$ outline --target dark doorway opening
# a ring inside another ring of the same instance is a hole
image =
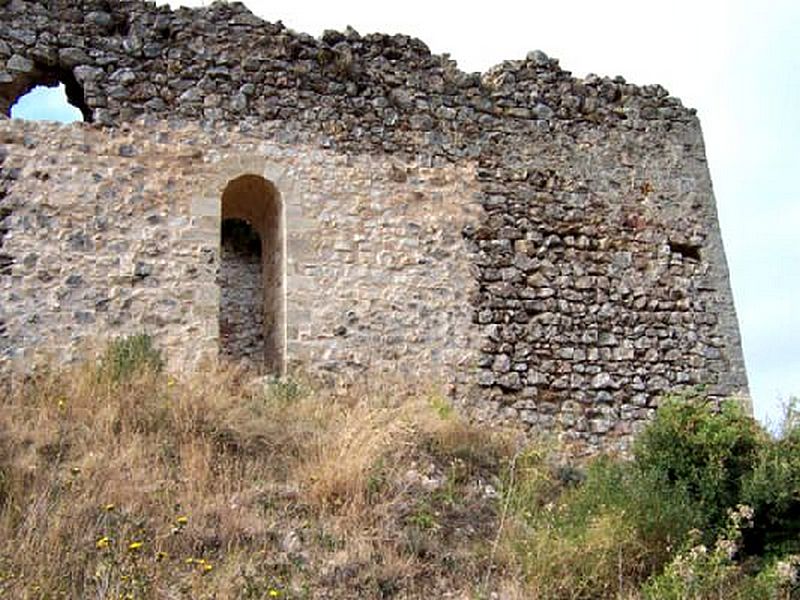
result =
[[[219,330],[221,355],[235,359],[245,359],[269,373],[279,375],[283,370],[285,335],[283,280],[283,245],[280,197],[275,187],[265,179],[256,175],[243,175],[230,181],[223,192],[219,280],[220,292]]]

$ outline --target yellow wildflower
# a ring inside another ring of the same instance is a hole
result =
[[[202,571],[204,574],[209,572],[213,569],[213,565],[209,563],[206,563],[202,565]]]
[[[133,541],[135,542],[131,542],[128,546],[128,550],[132,551],[136,551],[140,549],[143,545],[143,542],[137,541]]]
[[[270,597],[275,598],[279,597],[280,596],[280,592],[278,590],[274,589],[270,589],[268,593]]]
[[[113,511],[115,508],[115,504],[113,503],[108,503],[103,506],[103,510],[107,512]]]
[[[104,549],[108,547],[110,545],[111,541],[107,536],[102,537],[96,541],[96,548],[99,549]]]
[[[185,526],[188,522],[188,517],[186,516],[180,516],[176,518],[176,523],[181,526]]]

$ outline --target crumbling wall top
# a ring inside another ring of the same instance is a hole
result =
[[[447,55],[432,55],[425,44],[409,36],[327,31],[318,39],[260,19],[240,3],[216,3],[204,8],[175,10],[139,0],[9,0],[0,3],[0,112],[8,114],[11,105],[34,85],[64,82],[70,101],[82,110],[85,118],[112,127],[146,113],[172,118],[235,123],[294,122],[323,133],[333,141],[363,144],[389,152],[405,149],[415,134],[441,134],[450,153],[470,152],[466,146],[489,131],[525,129],[538,132],[577,125],[647,128],[661,122],[692,120],[694,114],[659,86],[633,86],[621,78],[595,77],[577,79],[540,51],[531,52],[525,59],[504,62],[482,74],[461,72]]]

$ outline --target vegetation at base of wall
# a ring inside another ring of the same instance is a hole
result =
[[[243,371],[224,366],[180,379],[163,372],[159,361],[120,359],[119,363],[137,366],[114,371],[115,356],[151,356],[110,350],[96,367],[42,373],[16,385],[0,401],[0,598],[455,598],[788,599],[800,597],[798,500],[800,495],[800,430],[790,417],[780,437],[771,437],[733,406],[715,407],[697,396],[666,401],[652,425],[640,436],[629,459],[606,456],[578,463],[565,460],[557,443],[527,440],[515,431],[470,424],[432,391],[384,380],[331,389],[295,379],[257,383]]]
[[[527,592],[538,598],[709,598],[800,598],[800,444],[796,420],[775,440],[734,403],[713,404],[696,395],[665,400],[655,419],[636,440],[630,461],[601,455],[586,465],[582,476],[560,486],[548,469],[544,454],[522,455],[514,477],[507,477],[505,491],[513,525],[505,533],[506,546],[527,585]]]
[[[155,346],[152,337],[144,332],[118,338],[109,343],[100,360],[98,375],[107,380],[118,383],[128,379],[142,372],[160,372],[164,365],[162,354]]]
[[[634,451],[636,464],[641,471],[656,480],[657,485],[687,499],[697,512],[694,525],[706,531],[711,537],[725,525],[728,510],[740,499],[745,478],[752,472],[761,450],[769,441],[767,433],[735,403],[724,403],[718,410],[699,396],[686,396],[664,402],[653,425],[646,429],[638,439]]]

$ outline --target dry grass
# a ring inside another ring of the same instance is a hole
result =
[[[561,528],[542,526],[534,528],[521,526],[520,522],[514,523],[519,529],[508,531],[508,538],[515,545],[516,555],[521,558],[523,578],[526,582],[526,590],[530,597],[560,599],[612,598],[633,597],[646,574],[639,568],[642,558],[648,551],[638,540],[635,529],[624,514],[609,512],[594,517],[586,528],[570,535]]]
[[[99,599],[444,598],[464,600],[637,599],[679,549],[684,502],[638,476],[630,463],[601,458],[576,467],[562,462],[564,449],[553,442],[522,443],[518,433],[469,424],[431,390],[380,378],[336,389],[292,379],[278,383],[254,385],[252,375],[234,368],[219,367],[178,380],[159,372],[146,338],[140,336],[116,347],[98,367],[89,362],[69,371],[40,373],[0,392],[0,597],[17,599],[94,598]],[[129,371],[137,361],[148,369]]]
[[[389,384],[339,393],[290,384],[248,388],[245,373],[222,368],[179,381],[158,373],[140,373],[128,381],[114,382],[86,365],[70,372],[42,374],[18,386],[0,400],[0,596],[14,598],[346,598],[477,597],[483,584],[494,590],[503,584],[503,562],[491,565],[491,543],[496,535],[500,477],[514,450],[512,433],[473,428],[428,394]]]

